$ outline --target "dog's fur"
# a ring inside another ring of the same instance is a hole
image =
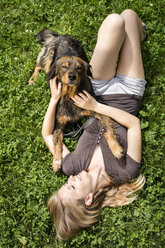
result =
[[[36,37],[43,46],[37,58],[37,61],[36,66],[34,72],[29,81],[29,85],[30,85],[34,84],[34,80],[35,81],[39,71],[42,70],[47,74],[48,80],[52,79],[57,74],[56,71],[56,63],[61,57],[68,56],[73,56],[78,57],[87,62],[88,66],[88,75],[92,77],[88,61],[88,59],[84,50],[80,42],[73,37],[66,36],[62,35],[58,35],[58,34],[48,29],[46,29],[39,32]]]
[[[104,135],[112,152],[116,158],[120,158],[122,155],[122,149],[116,140],[113,131],[113,124],[112,120],[108,117],[97,113],[93,111],[85,110],[78,107],[74,104],[70,97],[74,96],[76,94],[85,90],[94,96],[89,76],[92,76],[90,70],[89,63],[83,48],[79,41],[74,38],[66,36],[61,36],[56,33],[49,30],[43,30],[36,36],[43,45],[43,47],[37,58],[37,64],[34,72],[32,76],[29,81],[29,85],[33,84],[34,81],[39,71],[42,70],[45,72],[49,80],[57,76],[57,82],[62,82],[62,90],[61,97],[59,101],[56,109],[56,113],[55,130],[53,136],[54,145],[53,168],[54,172],[57,172],[61,167],[62,153],[63,135],[63,131],[64,127],[68,121],[76,121],[85,116],[94,116],[100,120],[104,129]]]

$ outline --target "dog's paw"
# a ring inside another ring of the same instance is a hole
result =
[[[35,84],[34,81],[33,77],[32,79],[31,77],[28,82],[28,85],[32,85]]]
[[[123,156],[122,151],[123,153],[123,149],[115,139],[108,139],[107,142],[112,153],[117,159],[119,159]]]
[[[61,168],[61,162],[63,161],[59,160],[55,160],[57,161],[53,161],[52,165],[54,174],[55,173],[58,172]]]
[[[121,146],[120,145],[116,145],[112,148],[111,146],[111,150],[114,156],[119,159],[121,158],[123,154],[122,155],[123,150]]]

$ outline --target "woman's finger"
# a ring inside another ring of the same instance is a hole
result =
[[[80,103],[81,99],[80,97],[76,96],[70,98],[75,102],[73,103],[78,103],[76,104]]]
[[[57,77],[54,77],[54,78],[50,80],[50,86],[51,86],[55,89],[57,89],[57,82],[56,81]]]
[[[58,83],[58,93],[62,92],[61,91],[62,85],[61,83]]]
[[[58,89],[57,81],[57,77],[54,77],[53,81],[54,87],[54,88]]]
[[[78,95],[76,95],[74,96],[75,100],[80,101],[83,99]]]
[[[83,90],[84,93],[88,98],[92,96],[85,90]]]
[[[84,94],[80,92],[79,94],[78,92],[78,97],[79,95],[82,99],[87,100],[87,96]]]

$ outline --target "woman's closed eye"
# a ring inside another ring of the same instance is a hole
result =
[[[66,181],[66,185],[68,189],[74,189],[75,191],[75,186],[67,184],[69,183],[67,182]]]

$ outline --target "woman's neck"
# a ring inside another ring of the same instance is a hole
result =
[[[104,162],[102,152],[100,146],[96,146],[96,147],[93,154],[92,158],[87,170],[89,174],[90,173],[92,177],[92,179],[93,189],[96,190],[103,188],[110,185],[110,179],[106,172],[105,173],[105,169]]]
[[[104,161],[101,149],[99,145],[97,145],[95,149],[90,163],[87,170],[88,172],[92,172],[92,171],[97,174],[98,173],[99,173],[98,178],[98,185],[102,185],[106,184],[106,186],[110,184],[110,180],[109,177],[105,171],[105,168]],[[107,181],[107,185],[106,183]]]
[[[110,185],[111,181],[107,173],[103,169],[96,165],[95,167],[91,168],[92,169],[87,172],[91,175],[92,180],[92,184],[93,192],[95,192],[99,190],[100,189],[102,189]]]
[[[105,171],[101,171],[99,175],[97,189],[101,189],[106,187],[110,185],[111,183],[111,181],[108,175]]]

